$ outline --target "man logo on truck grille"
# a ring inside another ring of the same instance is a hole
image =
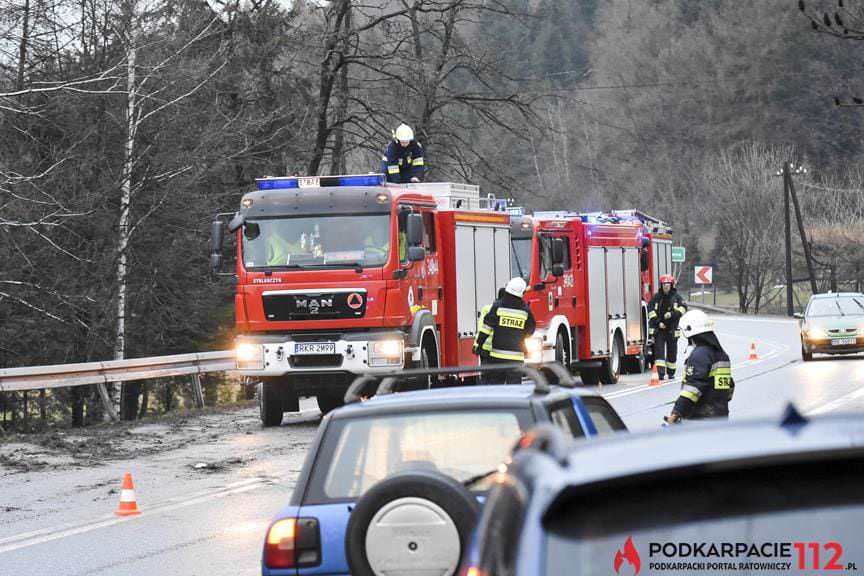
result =
[[[521,330],[524,329],[526,318],[518,318],[505,316],[501,316],[499,319],[499,326],[502,327],[513,328]]]
[[[311,314],[318,314],[321,307],[333,307],[333,298],[307,299],[302,299],[298,298],[295,300],[297,309],[306,309]]]
[[[360,308],[363,304],[363,296],[359,293],[355,292],[348,295],[346,303],[350,309],[355,310]]]

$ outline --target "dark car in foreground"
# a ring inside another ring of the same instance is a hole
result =
[[[506,472],[495,477],[462,572],[474,576],[536,576],[677,573],[783,573],[804,570],[864,570],[864,547],[861,543],[861,530],[864,525],[864,417],[826,417],[807,421],[790,407],[781,422],[716,423],[589,442],[568,449],[555,430],[534,431],[532,440],[522,442]]]
[[[279,512],[267,531],[262,560],[263,575],[317,574],[361,576],[391,574],[453,574],[458,567],[479,512],[479,499],[489,488],[490,480],[523,433],[544,422],[571,439],[627,429],[607,401],[595,393],[573,388],[568,374],[559,374],[559,386],[551,386],[539,371],[522,367],[530,380],[521,385],[470,386],[392,393],[397,381],[384,377],[371,400],[361,401],[366,384],[378,384],[375,376],[364,376],[353,384],[346,395],[346,405],[325,416],[310,450],[288,506]],[[411,380],[421,376],[452,374],[450,369],[427,369],[401,372],[398,377]]]
[[[801,345],[801,353],[803,361],[811,361],[814,353],[825,354],[848,354],[864,352],[864,293],[827,293],[812,296],[800,321]]]

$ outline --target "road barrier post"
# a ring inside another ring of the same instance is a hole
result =
[[[197,409],[203,409],[205,405],[200,373],[195,373],[192,378],[192,382],[196,405]]]

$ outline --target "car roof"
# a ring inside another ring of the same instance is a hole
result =
[[[660,431],[602,438],[576,446],[566,457],[566,467],[558,480],[559,488],[571,493],[599,489],[611,482],[640,481],[650,477],[679,476],[685,471],[698,472],[712,470],[742,468],[779,461],[803,461],[835,458],[856,453],[864,455],[864,416],[828,416],[807,420],[790,407],[781,422],[771,421],[697,423]]]
[[[333,418],[365,416],[373,412],[385,413],[402,411],[408,408],[426,408],[438,410],[444,408],[481,408],[527,406],[531,401],[564,398],[574,395],[580,397],[601,397],[592,391],[581,389],[566,389],[551,385],[549,394],[536,394],[532,381],[519,385],[498,385],[464,386],[401,392],[373,397],[366,401],[349,404],[333,412]]]
[[[835,293],[830,293],[816,294],[811,296],[811,300],[820,299],[826,299],[844,297],[864,297],[864,294],[857,292],[837,292]]]

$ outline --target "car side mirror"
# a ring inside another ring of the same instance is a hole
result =
[[[552,267],[551,272],[554,277],[559,277],[563,276],[564,272],[564,270],[563,265],[559,264],[554,264]]]
[[[409,246],[407,250],[407,257],[408,261],[414,262],[418,261],[422,261],[426,258],[426,253],[425,249],[421,246]]]
[[[406,231],[408,246],[418,246],[422,244],[423,240],[423,220],[421,214],[414,213],[407,215]]]
[[[800,312],[795,312],[793,315],[793,317],[798,319],[802,319],[804,318],[804,314]]]

